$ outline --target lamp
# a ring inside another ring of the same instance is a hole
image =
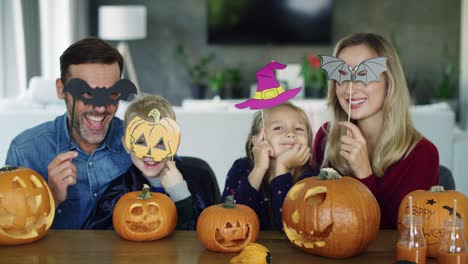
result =
[[[126,41],[131,40],[143,39],[146,38],[147,25],[146,24],[146,13],[147,15],[146,7],[141,5],[122,5],[118,6],[99,6],[99,37],[106,40],[114,40],[119,41],[117,48],[124,58],[125,68],[128,72],[129,78],[135,85],[137,88],[139,94],[140,90],[136,73],[134,67],[129,47]]]

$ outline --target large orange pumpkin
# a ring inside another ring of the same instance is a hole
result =
[[[177,212],[174,202],[167,196],[163,194],[149,191],[150,187],[145,183],[142,192],[135,191],[127,193],[120,198],[114,208],[113,213],[113,225],[116,232],[122,237],[128,240],[137,241],[149,241],[159,239],[167,236],[174,231],[177,223]]]
[[[303,251],[322,256],[333,258],[344,258],[356,255],[364,250],[377,237],[380,221],[380,208],[375,198],[368,188],[353,177],[341,176],[334,170],[326,168],[321,170],[318,176],[304,179],[296,183],[289,191],[284,202],[282,209],[283,228],[289,240],[297,247]]]
[[[408,196],[413,196],[413,214],[422,216],[423,222],[423,232],[428,246],[427,255],[436,258],[438,254],[439,245],[443,236],[443,227],[445,219],[453,218],[453,200],[457,199],[457,208],[456,216],[465,221],[465,238],[467,238],[468,232],[465,213],[465,201],[466,197],[462,193],[451,190],[446,191],[442,186],[433,186],[429,191],[421,190],[416,190],[406,195],[400,204],[398,215],[398,229],[401,233],[401,220],[405,214],[409,214]]]
[[[53,222],[55,214],[55,203],[51,192],[48,186],[42,177],[35,171],[28,168],[5,166],[0,169],[0,245],[15,245],[31,243],[40,239],[48,232]]]
[[[198,219],[196,230],[198,239],[208,250],[220,252],[239,252],[251,242],[256,242],[259,232],[259,220],[254,210],[245,205],[239,204],[235,204],[233,196],[228,196],[225,200],[224,204],[213,205],[203,210]]]

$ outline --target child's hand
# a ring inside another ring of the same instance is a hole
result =
[[[265,172],[268,170],[270,162],[270,157],[274,157],[273,149],[269,142],[265,139],[264,134],[264,129],[262,129],[259,133],[259,134],[252,137],[253,148],[252,150],[254,158],[255,167],[254,168]]]
[[[349,135],[345,135],[341,137],[341,146],[340,155],[346,159],[349,165],[353,171],[355,176],[360,179],[365,178],[372,174],[372,171],[368,155],[367,144],[365,139],[357,126],[350,122],[341,122],[338,124],[349,129]]]
[[[302,166],[308,162],[310,158],[311,152],[310,154],[310,149],[307,145],[295,144],[291,149],[286,151],[282,153],[277,157],[274,176],[276,176],[291,172],[291,170]],[[272,177],[270,180],[271,181]]]
[[[162,172],[161,175],[161,183],[163,186],[165,188],[173,186],[183,181],[184,180],[182,175],[175,165],[175,161],[169,161],[171,160],[167,161],[166,166]]]

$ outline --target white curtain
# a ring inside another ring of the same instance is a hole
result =
[[[88,1],[74,0],[40,0],[40,14],[41,34],[42,76],[47,79],[55,79],[60,76],[59,57],[67,47],[77,40],[87,36],[88,32]]]
[[[23,24],[23,18],[21,1],[13,0],[4,0],[0,2],[0,98],[10,98],[15,97],[23,93],[26,89],[26,79],[25,48]]]
[[[54,79],[60,76],[59,59],[62,52],[72,43],[77,40],[87,36],[89,31],[88,16],[88,0],[39,0],[40,36],[41,49],[40,54],[40,69],[33,72],[41,72],[42,77],[46,79]],[[11,98],[20,96],[26,91],[28,83],[27,76],[27,69],[26,65],[27,61],[25,49],[25,33],[23,16],[29,14],[24,14],[22,3],[20,0],[0,0],[0,98]],[[39,58],[36,53],[35,64]],[[32,12],[35,10],[27,9]]]

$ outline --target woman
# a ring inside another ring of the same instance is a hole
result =
[[[381,208],[381,229],[395,229],[397,225],[398,208],[405,195],[416,189],[428,189],[438,183],[439,158],[437,149],[430,141],[425,138],[414,128],[409,111],[411,99],[400,62],[397,55],[387,40],[376,34],[360,34],[351,35],[340,40],[335,47],[334,55],[353,68],[366,60],[378,57],[387,57],[386,63],[387,69],[380,74],[379,80],[370,82],[366,85],[362,82],[353,82],[351,91],[350,81],[339,83],[333,80],[329,82],[329,91],[327,99],[328,106],[332,109],[334,117],[332,121],[323,125],[317,132],[313,148],[313,165],[317,167],[332,167],[341,174],[354,176],[369,188],[375,196]],[[350,122],[346,122],[347,116],[350,108]],[[365,71],[356,74],[367,74]]]

